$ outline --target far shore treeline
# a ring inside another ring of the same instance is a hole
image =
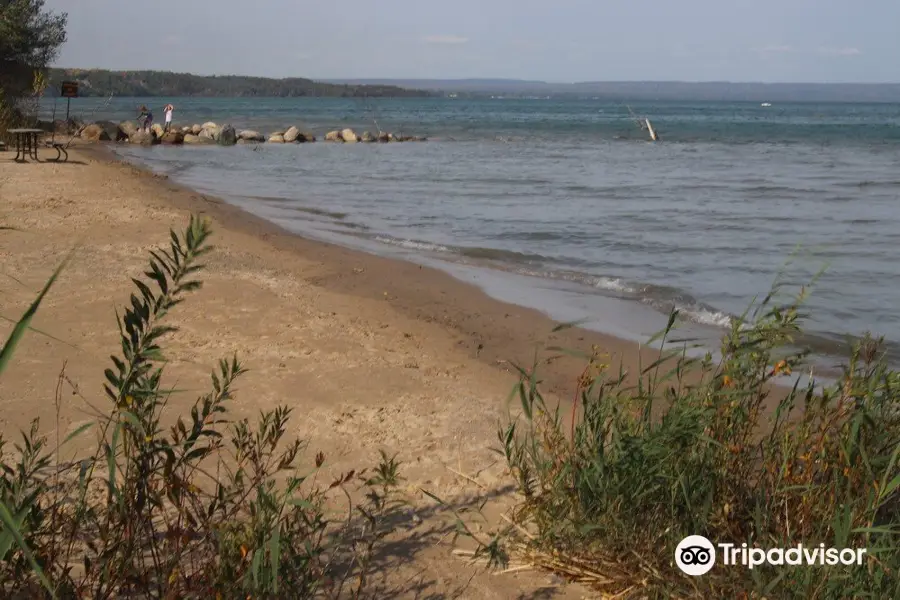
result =
[[[48,72],[48,79],[51,86],[58,89],[63,81],[78,81],[80,96],[104,96],[108,95],[142,97],[164,96],[171,97],[201,96],[206,97],[425,97],[435,95],[435,92],[402,88],[397,86],[377,84],[371,85],[323,83],[304,78],[293,78],[277,79],[234,75],[208,76],[160,71],[115,71],[95,69],[70,69],[50,68]]]

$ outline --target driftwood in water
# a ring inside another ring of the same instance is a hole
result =
[[[651,141],[659,141],[659,135],[653,127],[649,119],[645,117],[638,118],[629,105],[627,109],[639,128],[642,130],[646,129],[649,133]]]
[[[651,141],[658,141],[659,138],[650,121],[648,118],[645,118],[645,123],[650,135]]]

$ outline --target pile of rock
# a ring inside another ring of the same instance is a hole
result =
[[[357,135],[352,129],[346,128],[347,129],[331,131],[325,135],[325,141],[347,143],[355,143],[359,142],[368,143],[381,142],[379,143],[418,141],[426,141],[424,137],[394,135],[393,133],[381,132],[376,136],[367,131],[361,135]]]
[[[294,125],[283,131],[277,131],[270,134],[266,141],[270,143],[309,143],[317,141],[315,135],[310,132],[302,131]]]
[[[285,130],[271,133],[268,137],[256,131],[250,130],[236,131],[234,127],[228,124],[220,126],[214,122],[210,122],[166,130],[159,124],[153,124],[149,131],[139,129],[134,121],[124,121],[118,124],[106,121],[88,125],[81,130],[80,137],[90,141],[127,141],[131,143],[146,145],[157,144],[169,144],[173,145],[188,144],[194,145],[215,144],[226,146],[251,143],[308,143],[317,141],[313,133],[292,126]],[[345,143],[358,143],[423,141],[427,138],[397,135],[385,132],[374,135],[367,131],[360,135],[356,134],[351,128],[329,132],[324,136],[325,141]]]
[[[213,122],[207,122],[201,125],[197,124],[181,128],[182,143],[187,144],[218,144],[224,146],[231,146],[236,144],[239,138],[238,134],[233,126],[229,124],[220,126]]]

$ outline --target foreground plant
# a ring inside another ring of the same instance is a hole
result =
[[[636,597],[705,597],[900,598],[900,463],[900,374],[886,367],[878,341],[867,337],[856,345],[839,379],[828,384],[812,381],[787,388],[774,387],[775,379],[791,375],[803,364],[804,354],[788,349],[799,332],[801,297],[780,307],[769,296],[750,318],[737,319],[722,342],[721,359],[689,357],[685,349],[660,351],[659,359],[637,372],[635,385],[621,369],[614,373],[596,354],[591,357],[578,391],[579,419],[566,420],[543,400],[535,369],[524,369],[516,391],[522,403],[522,415],[499,430],[501,450],[517,483],[521,497],[506,541],[521,557],[606,590]],[[688,535],[703,535],[714,543],[747,544],[748,548],[826,547],[867,549],[863,566],[721,566],[722,556],[709,574],[691,578],[675,568],[675,546]],[[675,313],[661,337],[664,342],[675,322]]]
[[[285,441],[290,407],[262,412],[255,421],[229,419],[228,410],[236,382],[246,370],[236,358],[221,361],[211,377],[211,391],[197,399],[187,416],[177,416],[169,427],[162,426],[171,392],[163,387],[162,340],[178,331],[165,323],[166,315],[202,284],[195,275],[203,269],[202,258],[210,251],[208,223],[193,218],[181,237],[172,232],[170,247],[153,252],[144,279],[132,279],[136,289],[119,320],[121,350],[105,373],[108,409],[98,411],[97,418],[51,448],[36,422],[0,463],[0,593],[4,597],[117,598],[302,598],[317,595],[363,594],[376,546],[389,531],[384,519],[397,505],[393,491],[400,478],[396,461],[384,455],[373,475],[350,472],[323,486],[316,482],[325,458],[320,452],[304,473],[299,468],[304,444]],[[97,432],[96,451],[63,465],[59,448],[91,429]],[[14,330],[0,357],[0,371],[8,366],[15,348],[56,274]],[[331,490],[342,490],[351,505],[333,520]]]

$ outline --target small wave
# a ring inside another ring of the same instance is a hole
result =
[[[635,289],[619,278],[601,277],[597,277],[593,285],[594,287],[622,293],[626,293],[630,294],[635,293]]]
[[[322,216],[338,220],[343,220],[349,215],[346,213],[329,211],[327,210],[308,207],[291,207],[292,210],[318,216]]]
[[[701,308],[679,307],[679,314],[688,318],[689,320],[702,325],[706,325],[723,328],[728,328],[732,326],[733,321],[733,317],[725,313],[707,308]]]
[[[494,248],[480,247],[453,247],[452,250],[465,257],[471,258],[505,262],[529,263],[546,261],[547,257],[539,254],[525,253]]]
[[[407,239],[400,239],[383,236],[375,236],[375,241],[412,250],[419,250],[433,252],[448,252],[452,251],[448,247],[441,245]]]

